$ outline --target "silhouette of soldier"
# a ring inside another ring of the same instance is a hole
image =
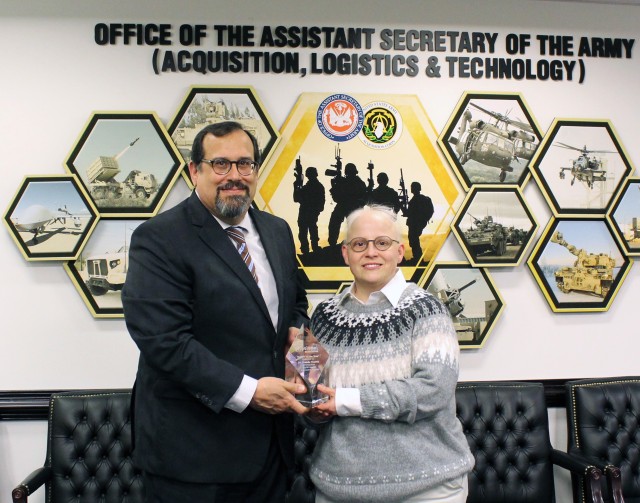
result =
[[[412,259],[416,262],[419,260],[423,252],[420,242],[420,236],[433,215],[434,211],[433,203],[429,197],[420,193],[422,185],[418,182],[412,182],[410,188],[413,197],[409,201],[406,213],[408,230],[408,237],[409,245],[412,251]]]
[[[329,222],[329,234],[328,239],[330,247],[337,244],[342,221],[353,211],[358,208],[364,206],[367,194],[367,188],[365,182],[357,175],[358,171],[354,163],[347,163],[345,167],[345,177],[335,177],[332,181],[332,187],[330,191],[333,199],[336,204],[331,214]]]
[[[401,207],[398,194],[395,190],[388,186],[389,179],[387,174],[383,172],[378,174],[376,179],[378,184],[376,188],[372,190],[369,199],[372,204],[380,204],[392,208],[395,213],[398,213]]]
[[[322,184],[318,180],[318,173],[316,167],[308,167],[305,172],[308,181],[303,186],[294,185],[294,189],[293,198],[295,202],[300,204],[297,223],[298,223],[298,237],[300,244],[301,252],[305,254],[309,253],[309,240],[306,235],[310,238],[312,252],[319,251],[318,220],[319,215],[324,208],[325,200],[325,190]]]

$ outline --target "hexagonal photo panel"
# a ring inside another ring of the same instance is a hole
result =
[[[30,261],[45,260],[72,260],[77,258],[84,244],[91,234],[99,219],[98,212],[77,177],[72,175],[44,175],[25,177],[4,217],[5,224],[25,259]]]
[[[132,233],[144,220],[125,218],[102,218],[98,224],[94,232],[77,260],[65,262],[64,266],[67,273],[93,316],[97,318],[118,318],[123,317],[123,310],[121,296],[121,291],[125,281],[128,268],[128,260],[129,246]]]
[[[309,291],[334,292],[342,282],[351,280],[352,276],[341,255],[345,218],[353,210],[367,203],[386,204],[397,213],[403,232],[402,240],[405,248],[405,260],[399,265],[407,279],[418,279],[442,246],[450,230],[450,223],[462,198],[462,192],[436,144],[436,133],[418,98],[410,95],[346,94],[304,93],[298,99],[281,132],[282,138],[268,164],[264,166],[255,200],[258,207],[287,219],[293,231],[300,266]]]
[[[615,202],[609,215],[610,221],[617,237],[623,248],[627,256],[640,256],[640,178],[628,178],[624,183],[622,188]]]
[[[504,302],[493,282],[488,270],[484,268],[476,268],[467,263],[461,262],[436,262],[419,284],[443,302],[450,312],[458,338],[460,349],[473,349],[483,347],[489,335],[496,324],[504,308]]]
[[[184,163],[164,126],[153,112],[99,112],[92,115],[66,161],[67,170],[77,175],[83,184],[102,216],[111,217],[123,216],[148,217],[156,214],[169,189],[179,176]]]
[[[612,124],[606,120],[555,119],[544,138],[531,163],[531,169],[536,180],[555,216],[585,215],[604,216],[623,182],[633,171],[623,147],[618,139]]]
[[[513,186],[487,185],[488,186],[474,186],[467,195],[452,225],[453,232],[472,265],[477,266],[513,266],[518,265],[531,242],[538,226],[534,216],[528,207],[519,187]]]
[[[475,185],[503,183],[514,184],[523,187],[529,178],[528,165],[541,140],[540,130],[523,97],[518,93],[489,93],[467,92],[462,96],[448,122],[437,140],[466,190]]]
[[[193,188],[188,169],[188,163],[191,157],[191,149],[195,137],[202,128],[210,124],[226,121],[234,121],[239,123],[256,137],[261,154],[262,165],[266,164],[280,138],[279,133],[266,111],[255,90],[249,86],[192,86],[183,101],[167,129],[183,158],[187,164],[182,173],[189,186]]]
[[[591,312],[608,310],[631,266],[632,262],[623,252],[614,237],[608,222],[603,218],[577,218],[571,219],[554,217],[550,221],[537,244],[528,261],[528,265],[550,306],[554,312]]]

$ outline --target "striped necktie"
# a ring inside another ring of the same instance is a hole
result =
[[[248,268],[257,284],[258,282],[258,278],[254,263],[250,254],[245,240],[244,233],[247,230],[242,227],[238,226],[230,226],[225,229],[230,238],[231,238],[236,246],[238,252]]]

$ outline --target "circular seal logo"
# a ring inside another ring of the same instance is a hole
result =
[[[385,102],[374,102],[367,104],[364,108],[364,122],[363,127],[359,135],[359,139],[366,145],[371,148],[378,149],[385,149],[394,145],[399,139],[402,133],[403,124],[401,116],[397,109],[390,104]]]
[[[324,99],[318,109],[316,117],[318,127],[323,134],[331,140],[340,142],[350,140],[359,134],[363,126],[363,111],[361,106],[353,97],[343,94],[335,94]]]

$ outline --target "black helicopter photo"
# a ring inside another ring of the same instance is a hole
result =
[[[589,157],[590,154],[617,154],[617,152],[610,150],[591,150],[586,147],[579,148],[559,142],[555,142],[554,146],[579,152],[579,156],[571,161],[571,167],[561,167],[559,174],[560,179],[566,179],[566,172],[569,172],[572,177],[570,183],[572,186],[577,181],[585,183],[589,189],[593,189],[595,182],[605,182],[607,173],[605,162],[601,157],[597,157],[593,155]]]
[[[449,134],[445,136],[444,145],[452,155],[454,163],[458,166],[467,185],[482,183],[520,183],[526,177],[528,164],[535,152],[539,143],[540,136],[533,122],[516,98],[468,101],[455,122],[455,130],[451,128]]]
[[[542,190],[555,213],[560,214],[580,214],[584,213],[601,214],[606,213],[619,186],[632,171],[632,167],[623,154],[624,150],[616,136],[611,124],[607,120],[588,121],[565,119],[556,119],[549,130],[532,160],[530,168],[536,177]]]

